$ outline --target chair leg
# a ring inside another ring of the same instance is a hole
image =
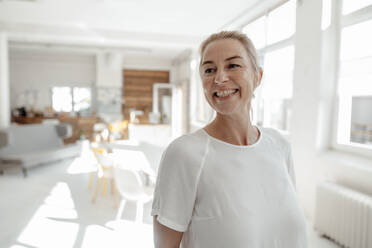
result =
[[[102,179],[103,178],[98,178],[97,182],[96,187],[93,198],[92,197],[92,202],[95,203],[99,190]]]
[[[104,176],[103,179],[103,185],[102,196],[105,196],[107,191],[107,180]]]
[[[116,209],[118,206],[118,195],[116,187],[116,185],[113,179],[110,180],[112,180],[112,184],[111,187],[112,185],[112,190],[114,197],[114,205]]]
[[[115,219],[118,220],[121,218],[125,205],[126,202],[123,198],[120,203],[120,205]]]
[[[115,192],[115,182],[113,178],[110,179],[111,187],[111,194],[114,194]]]
[[[93,183],[94,174],[96,173],[92,172],[90,174],[89,181],[89,185],[88,186],[90,191],[92,189]]]
[[[144,203],[139,201],[136,202],[137,207],[136,220],[137,223],[142,223],[143,219]]]

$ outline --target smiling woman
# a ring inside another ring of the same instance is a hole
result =
[[[278,132],[270,128],[256,127],[251,124],[250,110],[253,93],[260,84],[262,76],[262,69],[258,67],[257,57],[253,44],[245,35],[235,31],[225,31],[212,35],[201,44],[200,74],[206,99],[217,114],[214,120],[202,129],[180,137],[171,143],[163,155],[159,169],[152,211],[154,218],[155,247],[187,247],[282,248],[307,248],[307,243],[304,214],[297,202],[294,171],[290,145]]]

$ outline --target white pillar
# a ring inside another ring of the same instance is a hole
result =
[[[120,53],[116,53],[110,52],[112,53],[98,53],[96,59],[97,81],[96,85],[100,87],[122,87],[123,69],[123,57]]]
[[[0,32],[0,128],[4,128],[9,126],[10,124],[10,99],[9,94],[10,96],[9,85],[9,69],[8,46],[8,41],[6,33],[2,32]]]
[[[104,106],[101,102],[96,102],[94,106],[96,111],[99,116],[107,121],[121,120],[123,118],[122,113],[122,109],[121,102],[122,98],[123,78],[123,56],[121,53],[109,52],[101,52],[96,55],[96,82],[95,86],[96,91],[95,96],[101,95],[99,91],[106,87],[107,90],[111,90],[114,92],[109,93],[108,97],[110,97],[110,94],[114,97],[115,95],[116,104],[108,106]],[[108,99],[107,103],[113,100],[115,99],[113,98]],[[98,99],[102,101],[104,99]]]
[[[300,200],[304,207],[306,215],[312,219],[314,205],[315,189],[316,182],[315,169],[317,165],[315,159],[317,152],[317,143],[319,128],[319,111],[322,89],[321,81],[322,47],[322,34],[321,29],[322,7],[322,0],[303,0],[298,1],[296,17],[295,56],[295,62],[293,86],[292,112],[291,123],[291,140],[296,170],[298,185],[297,189]]]

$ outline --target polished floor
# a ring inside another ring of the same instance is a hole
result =
[[[0,247],[8,248],[48,248],[109,247],[153,247],[152,240],[152,219],[150,215],[151,202],[145,205],[143,223],[135,222],[136,207],[134,203],[127,203],[121,220],[115,220],[117,209],[114,205],[114,199],[109,190],[106,196],[99,195],[96,202],[92,204],[93,191],[88,189],[89,172],[93,169],[80,158],[44,165],[30,170],[28,178],[23,178],[20,171],[13,169],[0,176]],[[314,232],[309,223],[309,248],[337,248],[338,246],[326,239],[320,237]]]

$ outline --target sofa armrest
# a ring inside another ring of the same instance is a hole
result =
[[[10,142],[10,140],[8,132],[4,130],[0,130],[0,148],[7,146]]]
[[[71,125],[63,123],[61,124],[59,124],[55,126],[56,130],[57,133],[60,138],[64,139],[68,138],[72,136],[72,129]]]

